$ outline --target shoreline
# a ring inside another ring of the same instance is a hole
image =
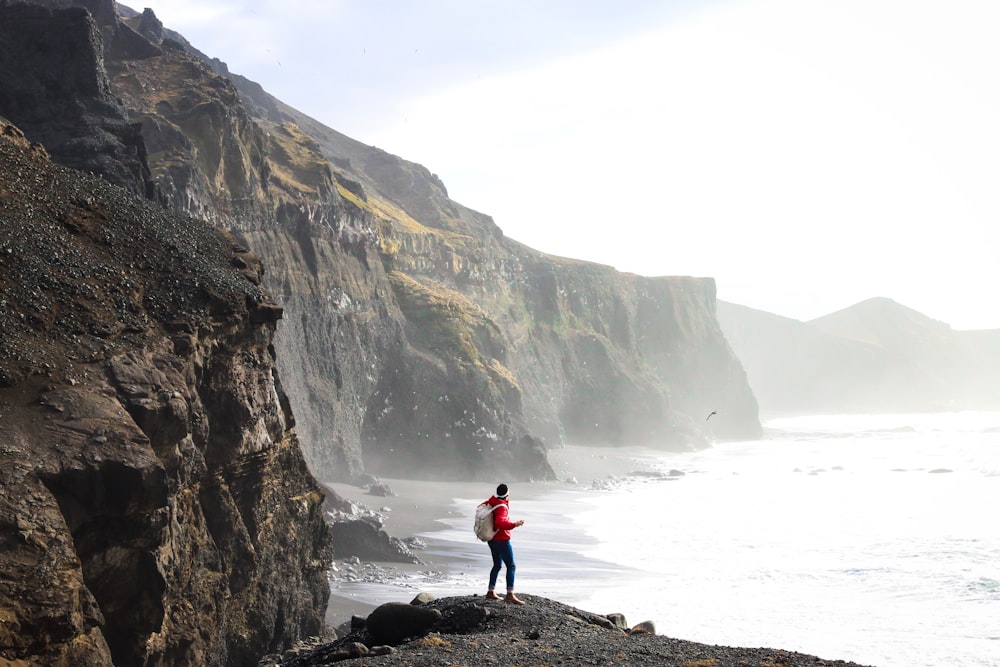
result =
[[[353,615],[364,616],[385,601],[407,602],[420,592],[420,587],[406,583],[410,579],[425,579],[465,573],[464,568],[474,569],[483,581],[481,587],[457,592],[484,594],[489,555],[472,534],[471,511],[474,505],[490,497],[499,482],[431,481],[386,478],[379,480],[390,487],[395,496],[371,496],[364,488],[344,483],[326,483],[322,485],[347,500],[384,515],[384,532],[399,539],[418,537],[423,540],[451,528],[447,522],[463,520],[468,513],[468,543],[436,542],[425,549],[413,550],[423,564],[375,562],[369,564],[381,571],[377,581],[331,581],[331,594],[325,616],[326,624],[332,628],[350,620]],[[549,460],[559,480],[538,482],[511,482],[512,514],[517,515],[517,501],[538,501],[565,492],[593,493],[612,488],[620,479],[650,470],[665,456],[673,452],[641,447],[595,447],[569,445],[549,451]],[[472,499],[467,512],[456,509],[456,499]],[[336,560],[333,566],[342,567],[342,561]],[[530,526],[531,516],[522,517]]]

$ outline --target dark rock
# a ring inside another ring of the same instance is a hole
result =
[[[376,642],[394,645],[401,643],[404,639],[422,636],[428,632],[432,625],[440,619],[442,615],[439,610],[427,607],[395,602],[390,602],[377,607],[367,618],[367,630]]]
[[[484,601],[476,598],[471,600],[465,599],[456,604],[449,604],[444,609],[442,619],[436,627],[441,633],[456,634],[464,634],[482,626],[492,615],[490,609],[486,607]]]
[[[421,562],[405,545],[402,541],[389,535],[383,530],[365,518],[345,521],[335,521],[330,528],[333,547],[336,556],[342,558],[353,556],[367,560],[395,562],[416,563]]]
[[[431,593],[421,592],[415,597],[411,600],[410,604],[415,605],[426,605],[432,603],[436,598]]]
[[[396,495],[388,485],[380,482],[380,483],[373,484],[369,487],[368,492],[369,495],[381,497],[391,497]]]
[[[655,622],[646,620],[632,627],[628,632],[629,635],[643,634],[656,635]]]
[[[441,665],[532,665],[536,664],[589,665],[628,665],[632,667],[715,665],[721,666],[778,665],[785,667],[860,667],[851,663],[774,649],[715,646],[659,636],[649,631],[633,633],[627,640],[620,627],[601,626],[594,622],[598,615],[537,596],[523,595],[526,604],[522,606],[491,602],[472,596],[441,598],[424,607],[413,608],[439,610],[442,616],[414,641],[400,641],[386,657],[369,663],[397,667],[437,667]],[[363,641],[371,648],[370,658],[380,651],[371,635],[350,637],[313,650],[286,662],[284,667],[316,667],[329,664],[332,655],[345,651],[350,642]]]
[[[628,630],[630,628],[627,624],[626,618],[622,613],[618,613],[607,614],[607,618],[612,622],[615,627],[624,631]]]
[[[138,127],[130,122],[127,113],[113,93],[103,64],[103,42],[100,30],[83,8],[49,9],[34,5],[2,3],[0,7],[0,38],[5,46],[0,51],[0,114],[19,126],[31,141],[43,144],[55,160],[79,170],[100,174],[108,180],[143,197],[151,190],[151,177],[145,159],[145,146]]]
[[[174,215],[103,180],[55,165],[0,119],[0,365],[10,382],[2,390],[4,442],[18,444],[0,451],[0,581],[4,658],[26,664],[245,664],[321,630],[329,585],[325,574],[331,555],[319,488],[308,471],[281,400],[269,347],[275,325],[251,322],[246,300],[264,295],[232,266],[233,246],[223,234],[193,219]],[[168,331],[187,330],[188,346],[176,347]]]

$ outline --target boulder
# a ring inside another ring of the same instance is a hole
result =
[[[620,613],[612,613],[607,615],[607,617],[612,623],[616,627],[621,630],[626,631],[629,629],[626,619],[624,615]]]
[[[415,605],[426,605],[434,601],[436,597],[429,593],[421,592],[412,600],[410,604]]]
[[[366,626],[369,634],[378,643],[396,645],[408,638],[421,636],[427,633],[437,620],[441,619],[441,611],[422,605],[415,605],[398,602],[390,602],[382,605],[375,609],[367,618]]]
[[[655,622],[647,620],[640,623],[634,626],[629,630],[628,634],[632,635],[639,634],[645,634],[656,635]]]
[[[331,526],[331,535],[335,556],[342,558],[353,556],[367,560],[410,563],[417,564],[421,562],[399,539],[390,536],[383,530],[362,518],[344,521],[336,521]]]

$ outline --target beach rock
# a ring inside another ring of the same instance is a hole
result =
[[[430,603],[434,601],[436,597],[429,593],[421,592],[412,600],[410,604],[415,605],[425,605]]]
[[[353,642],[346,648],[347,658],[354,658],[363,657],[370,654],[370,649],[364,644],[360,642]]]
[[[375,609],[367,618],[366,626],[368,632],[376,642],[393,645],[401,643],[404,639],[421,636],[427,633],[433,624],[441,618],[442,614],[439,610],[427,607],[397,602],[390,602],[382,605]]]
[[[647,620],[640,623],[634,626],[629,630],[628,634],[631,635],[643,634],[656,635],[655,622]]]
[[[626,665],[630,667],[701,666],[861,667],[857,664],[769,648],[749,648],[718,646],[655,635],[651,622],[640,624],[646,631],[636,632],[627,641],[620,627],[608,629],[597,624],[594,619],[620,615],[601,616],[541,597],[523,594],[526,605],[511,605],[500,602],[484,602],[482,596],[441,597],[423,608],[393,603],[397,607],[413,610],[439,610],[442,616],[417,640],[398,643],[389,655],[376,661],[370,659],[383,650],[371,634],[356,634],[286,661],[283,667],[326,667],[353,642],[362,641],[371,649],[363,663],[385,667],[439,667],[443,665]]]
[[[330,527],[335,555],[340,558],[353,557],[369,560],[419,564],[421,562],[402,541],[389,535],[382,529],[363,519],[334,522]]]
[[[379,482],[369,486],[368,493],[369,495],[381,497],[391,497],[396,495],[387,484]]]
[[[427,544],[422,540],[418,537],[414,536],[410,536],[402,539],[403,543],[407,545],[411,549],[422,550],[427,548]]]
[[[626,618],[623,614],[619,613],[612,613],[607,615],[607,617],[612,623],[616,627],[626,632],[629,629],[627,623]]]

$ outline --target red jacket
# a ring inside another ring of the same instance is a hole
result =
[[[492,541],[509,541],[511,538],[510,530],[516,527],[516,524],[509,519],[508,504],[508,500],[499,498],[493,496],[485,502],[492,506],[500,506],[493,512],[494,520],[494,526],[497,532]]]

